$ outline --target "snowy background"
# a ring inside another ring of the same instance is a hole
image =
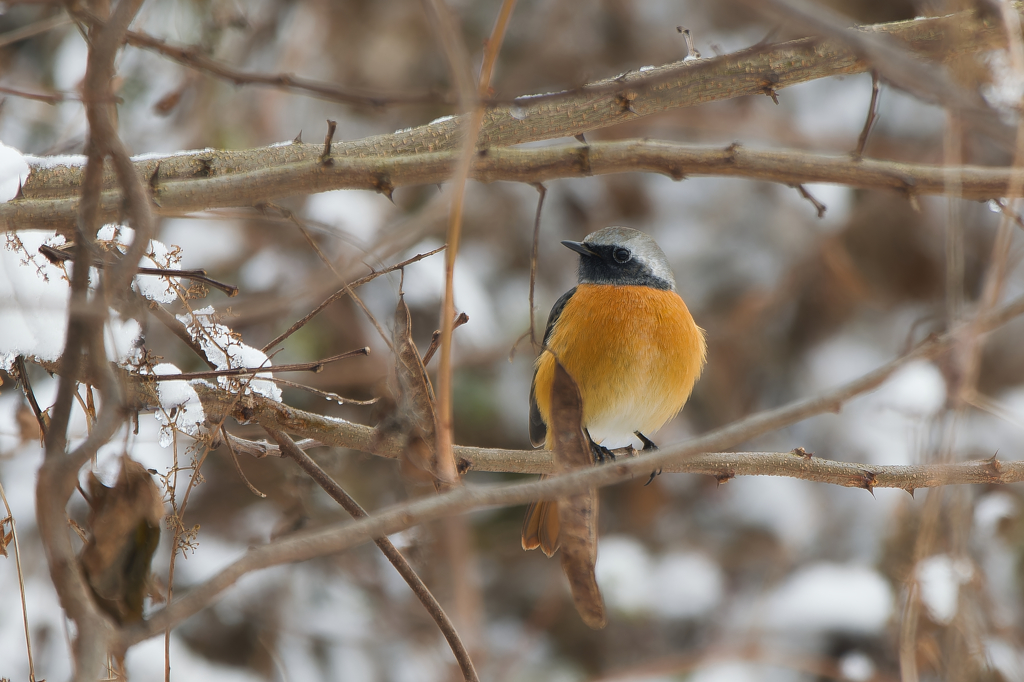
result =
[[[520,549],[521,507],[471,515],[472,553],[465,564],[480,600],[466,634],[483,679],[504,681],[613,679],[712,680],[898,679],[901,618],[912,583],[921,599],[915,651],[922,679],[1024,680],[1021,487],[963,488],[939,492],[847,489],[782,478],[739,478],[719,486],[713,478],[665,474],[645,488],[642,480],[603,490],[598,576],[611,616],[605,631],[589,631],[574,612],[558,562]],[[917,210],[895,193],[807,186],[829,208],[823,219],[790,187],[733,179],[687,179],[638,174],[547,182],[537,279],[538,324],[574,279],[574,255],[558,244],[615,223],[652,233],[670,258],[682,294],[709,341],[709,364],[687,408],[655,438],[665,445],[860,376],[946,324],[944,245],[949,203],[923,197]],[[373,546],[250,575],[171,636],[172,680],[447,680],[457,673],[443,638],[399,577]],[[147,1],[135,27],[250,70],[283,72],[384,91],[446,89],[444,58],[417,1],[198,2]],[[527,343],[509,363],[511,345],[528,326],[529,252],[537,192],[527,185],[470,183],[455,302],[471,321],[455,333],[456,442],[491,447],[528,448],[527,410],[532,354]],[[1018,322],[990,337],[977,386],[991,410],[968,409],[957,422],[947,407],[947,367],[929,362],[910,363],[878,390],[828,414],[743,445],[746,450],[808,449],[818,457],[879,464],[912,464],[942,459],[1021,458],[1024,432],[1024,325]],[[520,0],[499,59],[493,85],[502,97],[549,91],[684,57],[677,25],[686,25],[705,57],[754,45],[774,27],[743,7],[726,2]],[[129,47],[119,59],[120,134],[136,155],[207,147],[244,149],[295,138],[320,139],[328,118],[339,121],[336,139],[355,139],[421,124],[452,112],[443,106],[406,106],[367,111],[265,88],[232,86]],[[260,348],[339,286],[293,224],[244,209],[160,220],[160,242],[181,248],[181,268],[201,267],[242,289],[235,300],[214,291],[195,307],[211,305],[248,345]],[[590,141],[647,137],[715,146],[787,147],[842,154],[854,149],[870,97],[870,75],[816,81],[780,91],[778,106],[763,95],[679,110],[586,135]],[[241,459],[242,469],[266,500],[249,493],[223,449],[210,455],[184,521],[200,525],[195,551],[177,562],[174,589],[183,591],[270,537],[343,519],[344,514],[288,461]],[[431,187],[399,188],[390,201],[371,192],[335,191],[283,202],[307,221],[319,246],[339,271],[356,275],[441,245],[445,222]],[[19,532],[37,678],[57,681],[70,675],[67,632],[34,527],[34,486],[41,455],[33,418],[15,381],[0,373],[0,478]],[[369,344],[374,353],[295,380],[357,400],[382,395],[390,358],[375,330],[356,307],[343,299],[286,342],[274,364],[315,360]],[[55,6],[0,5],[0,87],[75,94],[85,70],[86,42],[70,22],[13,43],[3,37],[61,14]],[[52,235],[24,232],[24,249],[0,250],[0,345],[56,355],[62,345],[64,301],[56,268],[46,284],[24,256]],[[87,126],[78,101],[51,105],[0,94],[0,143],[35,156],[81,153]],[[886,159],[941,163],[945,117],[943,111],[883,87],[879,120],[865,154]],[[350,451],[321,449],[313,455],[365,508],[378,508],[411,495],[393,462]],[[122,451],[161,473],[189,460],[188,438],[161,439],[162,414],[141,416],[139,434],[121,433],[102,452],[95,469],[109,482]],[[13,558],[0,558],[0,678],[27,679],[19,590]],[[404,285],[421,349],[436,326],[443,279],[442,255],[408,266]],[[976,301],[998,219],[985,205],[963,202],[967,302]],[[394,537],[447,608],[452,602],[438,524]],[[204,368],[183,344],[150,319],[120,321],[110,333],[130,345],[141,329],[148,349],[182,372]],[[945,12],[947,4],[836,0],[832,5],[865,23]],[[452,1],[476,60],[500,3]],[[286,387],[285,403],[374,425],[379,407],[343,405]],[[163,642],[156,638],[130,650],[127,667],[134,681],[163,679]],[[380,278],[359,291],[372,312],[389,327],[399,283],[397,275]],[[14,152],[0,155],[0,193],[9,198],[26,171]],[[964,159],[977,164],[1007,164],[1001,151],[968,137]],[[57,382],[36,366],[29,371],[43,408],[53,402]],[[1015,237],[1006,297],[1024,292],[1019,236]],[[990,53],[959,75],[985,79],[987,63],[1005,69],[1006,58]],[[166,579],[170,550],[166,531],[153,568]],[[934,529],[936,540],[918,551],[920,529]],[[76,495],[69,513],[81,522],[86,504]],[[228,425],[238,435],[261,438],[258,429]],[[513,480],[513,476],[473,474],[470,481]],[[999,80],[985,91],[1010,101]],[[942,505],[929,517],[925,506],[939,493]]]

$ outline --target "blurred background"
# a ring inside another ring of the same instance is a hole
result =
[[[598,575],[611,616],[606,630],[590,631],[574,611],[558,561],[519,548],[522,507],[471,514],[469,548],[453,566],[441,523],[418,527],[394,537],[466,636],[482,679],[503,681],[620,679],[717,680],[898,680],[903,613],[916,630],[909,639],[922,679],[1024,680],[1021,486],[866,492],[783,478],[738,478],[721,485],[712,477],[667,474],[602,490]],[[575,255],[558,244],[615,223],[651,233],[667,253],[690,311],[708,336],[709,364],[688,405],[655,439],[666,445],[858,377],[947,325],[946,232],[951,221],[963,225],[965,265],[962,289],[969,310],[980,293],[999,217],[983,204],[922,197],[916,206],[894,193],[810,185],[806,189],[828,208],[823,218],[792,187],[742,180],[634,174],[549,182],[541,219],[535,319],[542,330],[550,305],[575,282]],[[452,655],[432,621],[375,546],[250,575],[171,634],[172,680],[456,680]],[[407,0],[149,1],[133,26],[253,72],[284,72],[382,92],[450,90],[447,66],[420,3]],[[824,458],[881,464],[1020,457],[1024,418],[1024,325],[1015,321],[985,344],[977,387],[981,408],[955,403],[950,362],[916,362],[844,408],[743,445],[743,449],[781,451],[802,447]],[[533,348],[516,340],[529,326],[530,248],[538,191],[526,185],[469,183],[463,243],[456,271],[456,305],[471,321],[454,333],[456,443],[528,449],[527,411]],[[677,26],[686,26],[704,58],[801,35],[735,2],[646,0],[519,0],[492,81],[498,98],[553,91],[686,56]],[[129,47],[119,58],[121,136],[136,155],[207,147],[241,149],[324,135],[327,118],[338,121],[337,141],[393,132],[454,112],[443,104],[362,109],[255,86],[235,86]],[[243,292],[231,301],[214,291],[206,298],[250,346],[262,347],[341,285],[292,221],[241,209],[161,220],[159,239],[182,248],[183,267],[202,267]],[[683,109],[586,134],[589,141],[646,137],[700,145],[788,148],[842,154],[853,150],[867,114],[871,76],[817,80],[778,92]],[[183,523],[200,526],[194,549],[177,562],[174,588],[180,593],[270,537],[343,520],[345,514],[289,461],[242,458],[240,467],[266,500],[249,492],[223,448],[208,456]],[[342,190],[281,202],[301,217],[317,246],[347,280],[443,244],[449,187],[400,187],[393,196]],[[15,382],[5,375],[0,390],[0,478],[18,525],[38,679],[59,680],[70,674],[67,631],[34,527],[34,483],[41,456],[33,419]],[[85,71],[86,43],[57,3],[0,5],[0,87],[75,95]],[[345,298],[289,339],[273,362],[311,361],[369,344],[373,354],[291,379],[356,400],[386,396],[391,356],[367,316]],[[87,129],[82,104],[72,99],[53,105],[0,93],[0,142],[34,155],[81,154]],[[882,85],[879,116],[864,155],[902,161],[943,162],[945,112]],[[368,510],[426,493],[402,479],[396,462],[353,451],[318,449],[312,455]],[[163,474],[194,456],[185,437],[162,449],[154,416],[141,415],[139,435],[123,434],[105,449],[95,468],[109,481],[122,450]],[[28,677],[14,559],[0,557],[0,678]],[[406,268],[404,287],[421,351],[438,325],[444,258],[438,254]],[[827,4],[862,23],[888,22],[961,10],[955,2],[830,0]],[[1007,58],[998,52],[960,58],[951,71],[1002,105]],[[450,0],[476,67],[501,2]],[[387,415],[386,405],[341,405],[286,387],[287,404],[372,425]],[[186,371],[204,368],[183,344],[149,319],[145,347]],[[397,272],[358,291],[381,324],[390,330],[400,282]],[[164,678],[163,641],[154,638],[128,653],[128,671],[135,681]],[[966,163],[1006,165],[1007,152],[967,135],[960,150]],[[1014,239],[1005,296],[1024,292],[1020,239]],[[51,404],[57,382],[37,367],[30,371],[42,406]],[[166,581],[171,542],[166,531],[153,568]],[[469,482],[524,480],[514,475],[472,473]],[[231,423],[232,433],[259,439],[262,431]],[[70,515],[83,520],[86,504],[75,496]],[[4,40],[28,27],[46,28],[27,38]]]

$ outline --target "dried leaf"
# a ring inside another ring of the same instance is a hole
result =
[[[79,558],[83,571],[100,607],[122,625],[142,620],[143,600],[150,587],[150,562],[157,547],[164,510],[161,492],[146,469],[126,455],[122,457],[120,474],[113,488],[105,487],[93,474],[90,478],[90,510],[87,521],[89,538]]]
[[[399,403],[399,413],[405,421],[405,438],[404,460],[418,469],[429,473],[433,479],[443,485],[451,485],[459,481],[453,462],[445,467],[439,460],[436,450],[436,425],[435,396],[421,357],[412,339],[411,313],[401,294],[395,313],[394,345],[396,357],[396,372],[401,392]]]
[[[583,493],[559,499],[557,504],[560,527],[561,566],[568,580],[577,611],[588,626],[595,629],[603,628],[607,623],[604,602],[596,581],[598,493],[595,487]],[[582,399],[576,383],[556,358],[551,394],[551,428],[554,461],[559,474],[594,465],[589,445],[582,429]]]

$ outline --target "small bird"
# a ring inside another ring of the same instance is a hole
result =
[[[565,241],[561,243],[579,254],[578,284],[556,301],[549,315],[543,341],[543,349],[536,362],[530,397],[530,434],[533,445],[551,448],[550,420],[551,392],[556,357],[578,386],[582,398],[583,426],[596,462],[612,455],[606,446],[623,447],[636,435],[646,450],[657,447],[647,438],[681,410],[704,366],[706,355],[704,332],[697,326],[676,288],[676,281],[664,253],[651,237],[635,229],[612,226],[591,233],[581,242]],[[550,557],[560,547],[557,502],[536,502],[529,507],[521,535],[524,550],[539,548]]]

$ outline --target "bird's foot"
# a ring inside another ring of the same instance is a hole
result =
[[[646,437],[645,435],[638,431],[634,432],[637,437],[643,444],[642,452],[646,452],[658,449],[655,443]],[[662,469],[660,467],[659,469],[652,471],[649,480],[643,485],[648,486],[654,479],[654,478],[662,473]]]
[[[585,428],[584,431],[589,443],[593,459],[596,464],[603,464],[607,462],[614,461],[616,460],[614,453],[609,449],[595,442],[591,437],[588,431]]]

